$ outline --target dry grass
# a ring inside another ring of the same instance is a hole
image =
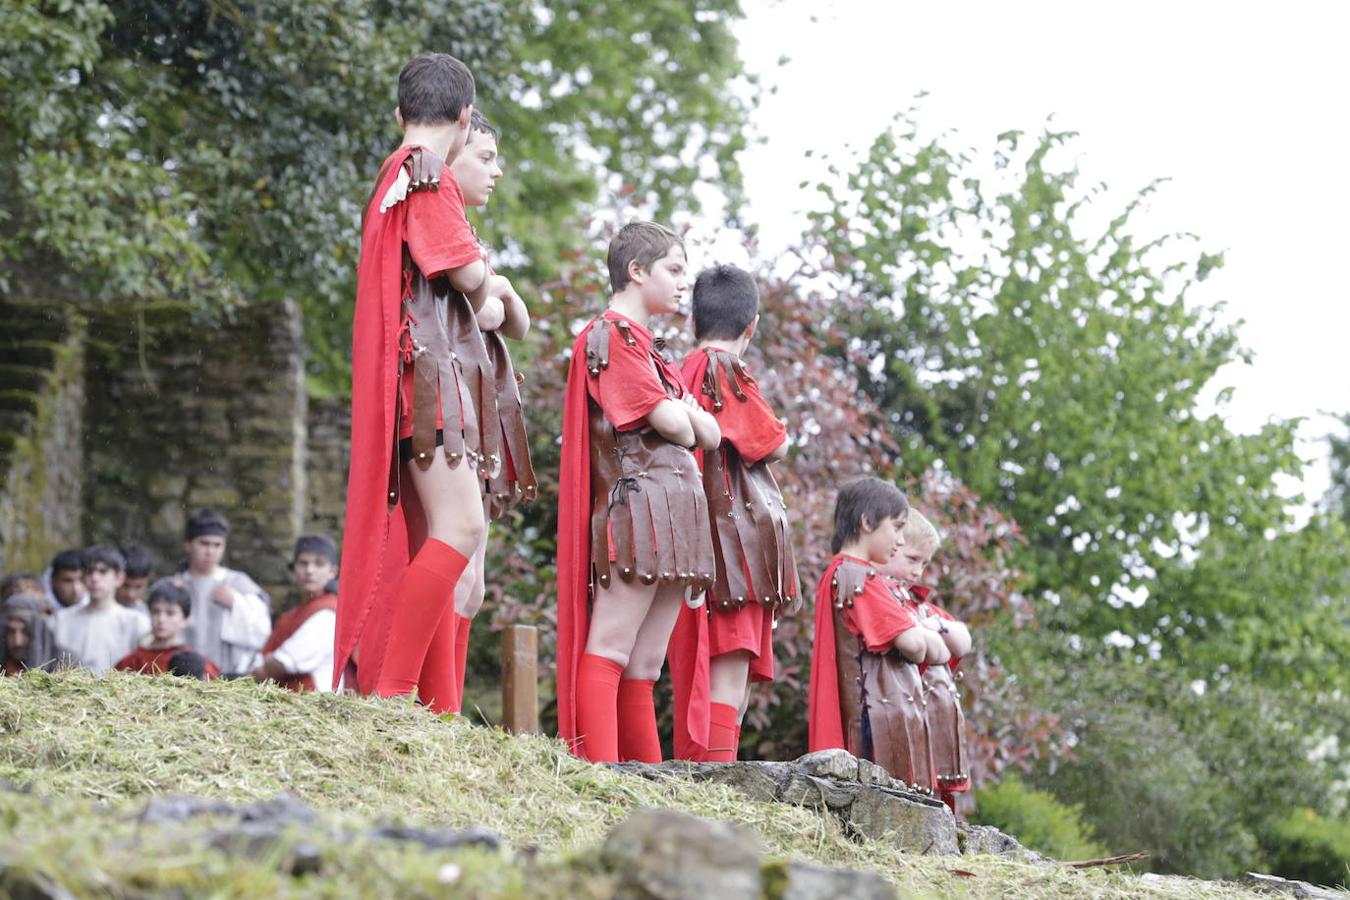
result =
[[[748,802],[727,787],[640,779],[579,762],[552,739],[510,737],[499,731],[439,720],[407,703],[286,692],[242,682],[206,683],[115,674],[105,679],[69,672],[0,679],[0,775],[32,793],[0,792],[0,865],[26,864],[59,879],[78,895],[121,896],[168,893],[256,896],[287,894],[358,896],[395,892],[409,896],[446,890],[436,877],[448,859],[462,867],[460,891],[479,896],[582,896],[606,891],[603,877],[584,864],[587,853],[636,805],[662,806],[740,823],[756,831],[772,856],[876,871],[896,884],[905,896],[1160,897],[1198,898],[1254,895],[1236,885],[1134,876],[1126,871],[1047,869],[994,857],[931,858],[901,854],[879,842],[854,842],[842,834],[834,819],[802,808]],[[240,801],[265,798],[289,790],[323,812],[329,836],[304,835],[324,851],[322,874],[297,880],[279,873],[277,858],[243,860],[200,848],[210,821],[171,829],[138,826],[134,814],[151,795],[178,793]],[[378,822],[447,827],[481,824],[499,832],[516,851],[542,851],[517,853],[510,866],[475,854],[432,853],[350,839],[349,833]]]

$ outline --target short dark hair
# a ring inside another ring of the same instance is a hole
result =
[[[121,550],[126,562],[126,573],[128,577],[137,578],[144,578],[150,576],[153,566],[152,559],[148,550],[139,544],[122,545]]]
[[[206,659],[203,655],[194,651],[184,650],[173,655],[168,662],[168,672],[173,675],[203,680],[207,679]]]
[[[92,570],[94,566],[102,564],[118,572],[126,572],[126,561],[119,549],[109,545],[93,545],[82,552],[83,568],[86,572]]]
[[[171,603],[179,606],[183,613],[185,618],[190,618],[192,602],[192,598],[185,579],[178,576],[170,576],[159,580],[152,585],[148,593],[147,609],[152,608],[155,603]]]
[[[500,134],[498,129],[493,125],[489,121],[479,110],[475,109],[472,114],[469,139],[472,140],[472,135],[476,132],[486,134],[492,137],[494,141],[500,141]]]
[[[338,550],[334,541],[326,535],[320,534],[310,534],[299,537],[294,546],[291,564],[293,565],[302,553],[311,553],[319,556],[327,560],[335,566],[338,565]]]
[[[61,550],[53,557],[50,566],[53,575],[59,572],[73,570],[82,571],[84,567],[82,550],[77,548]]]
[[[229,524],[227,519],[221,514],[211,509],[201,509],[189,516],[185,527],[185,539],[189,541],[202,536],[216,536],[227,537],[229,533]]]
[[[656,223],[641,221],[624,225],[611,241],[608,250],[607,261],[611,290],[616,293],[626,287],[631,280],[628,270],[630,262],[637,261],[642,270],[649,270],[654,263],[665,256],[676,246],[683,248],[683,241],[675,232]]]
[[[843,486],[837,497],[834,513],[834,535],[832,541],[832,552],[838,553],[844,545],[851,543],[861,535],[863,520],[865,517],[873,530],[885,519],[897,517],[908,512],[908,502],[904,493],[892,483],[872,476],[865,476]]]
[[[698,276],[693,287],[692,312],[696,340],[715,339],[737,340],[746,330],[758,314],[759,296],[758,287],[752,275],[734,265],[722,264],[703,270]]]
[[[42,581],[36,574],[26,571],[16,571],[5,576],[0,582],[0,601],[4,600],[13,595],[24,593],[31,593],[25,587],[30,587],[41,593],[42,589]]]
[[[398,108],[405,124],[436,125],[456,121],[465,108],[471,106],[476,98],[474,77],[466,65],[454,57],[443,53],[424,53],[409,61],[400,72],[398,83]]]

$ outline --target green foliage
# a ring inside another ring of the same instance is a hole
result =
[[[1097,191],[1080,189],[1073,164],[1062,162],[1074,135],[1050,132],[1029,143],[1019,132],[1002,135],[993,159],[994,176],[981,176],[974,156],[947,148],[948,139],[924,140],[910,117],[902,116],[842,178],[821,187],[825,208],[816,216],[817,236],[843,283],[851,329],[867,353],[863,383],[886,415],[912,472],[935,459],[1020,525],[1028,542],[1013,561],[1029,575],[1028,594],[1059,601],[1042,611],[1045,623],[1097,638],[1129,623],[1125,592],[1155,586],[1152,578],[1200,534],[1221,531],[1255,537],[1285,522],[1284,502],[1275,489],[1274,476],[1299,472],[1291,423],[1272,423],[1253,436],[1232,434],[1218,415],[1201,415],[1196,402],[1218,368],[1244,354],[1220,311],[1190,302],[1190,288],[1221,262],[1183,235],[1139,238],[1132,218],[1152,186],[1102,226],[1093,226]]]
[[[979,824],[991,825],[1009,834],[1015,835],[1023,845],[1059,860],[1076,860],[1106,857],[1108,850],[1092,839],[1092,829],[1084,822],[1082,806],[1062,804],[1051,793],[1030,788],[1014,773],[995,784],[976,790],[978,810],[972,820]]]
[[[1271,850],[1274,870],[1287,877],[1328,885],[1345,886],[1350,885],[1350,820],[1330,820],[1305,806],[1294,811],[1278,825],[1274,832]]]
[[[1346,434],[1332,434],[1328,435],[1332,484],[1324,501],[1325,507],[1350,526],[1350,413],[1345,413],[1338,417],[1339,424],[1346,429]]]
[[[345,385],[360,213],[379,162],[399,141],[393,118],[397,71],[408,58],[428,47],[456,54],[475,71],[481,107],[503,127],[503,149],[511,167],[483,234],[506,252],[499,269],[519,274],[522,288],[554,271],[563,251],[577,246],[601,185],[613,181],[664,217],[695,205],[690,188],[703,175],[737,195],[736,157],[747,107],[730,85],[738,67],[730,24],[740,10],[731,0],[642,4],[392,0],[373,5],[359,0],[130,0],[109,4],[86,0],[34,3],[6,0],[0,32],[0,71],[9,87],[0,103],[0,149],[10,163],[0,177],[7,226],[0,242],[0,278],[19,294],[58,285],[69,300],[132,303],[178,300],[209,316],[235,305],[297,297],[305,308],[316,384],[339,392]]]

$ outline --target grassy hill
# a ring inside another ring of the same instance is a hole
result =
[[[549,738],[513,738],[499,731],[438,719],[407,703],[286,692],[242,682],[202,683],[178,679],[68,672],[0,679],[0,777],[10,783],[0,788],[0,894],[15,893],[17,884],[59,885],[77,896],[377,896],[442,896],[451,882],[462,896],[604,896],[611,886],[594,852],[610,829],[637,806],[660,806],[741,824],[759,833],[766,852],[774,858],[877,871],[906,896],[1222,897],[1255,895],[1238,886],[1168,878],[1139,878],[1126,872],[1039,867],[998,857],[937,858],[903,855],[882,843],[850,840],[832,818],[801,807],[749,802],[728,788],[715,785],[652,781],[577,761]],[[320,812],[317,825],[296,830],[285,844],[247,853],[220,841],[210,816],[171,826],[143,824],[138,815],[151,797],[178,793],[237,802],[269,798],[290,791]],[[498,832],[510,849],[501,856],[481,851],[433,851],[372,839],[365,832],[381,823],[458,828],[479,824]],[[298,877],[284,863],[301,841],[318,856]]]

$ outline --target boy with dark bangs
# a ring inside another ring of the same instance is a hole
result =
[[[724,264],[701,272],[693,288],[692,315],[698,348],[685,359],[682,375],[702,408],[717,420],[723,440],[717,449],[699,454],[705,495],[709,507],[717,572],[705,609],[683,609],[671,646],[670,663],[675,695],[675,757],[711,761],[734,761],[737,756],[741,722],[748,704],[751,683],[773,681],[772,633],[778,610],[799,598],[798,581],[785,505],[769,464],[786,456],[789,445],[785,426],[776,418],[742,360],[759,322],[757,285],[749,272]]]
[[[715,420],[695,405],[649,329],[652,315],[674,313],[687,286],[685,250],[678,235],[652,222],[634,222],[622,228],[609,245],[608,266],[612,294],[608,310],[586,325],[573,345],[565,398],[558,526],[558,628],[557,673],[559,732],[577,755],[590,760],[659,762],[662,756],[652,695],[682,602],[711,586],[714,568],[708,512],[692,449],[716,449],[721,437]]]
[[[271,634],[262,649],[262,660],[251,674],[256,681],[274,681],[282,687],[295,692],[330,692],[332,688],[332,669],[337,601],[338,550],[333,541],[324,534],[302,535],[295,543],[291,569],[300,597],[300,603],[277,618]]]
[[[837,497],[834,516],[833,559],[820,580],[816,593],[815,634],[808,706],[810,751],[839,748],[879,765],[918,793],[932,794],[933,772],[919,666],[924,663],[945,663],[948,656],[929,643],[925,633],[891,581],[877,572],[903,544],[903,530],[909,510],[905,495],[894,485],[870,476],[846,484]]]
[[[349,676],[360,691],[386,697],[412,694],[434,712],[456,708],[456,621],[453,608],[456,587],[485,531],[479,482],[500,467],[499,428],[482,426],[493,419],[496,395],[476,317],[491,295],[500,301],[513,293],[507,280],[491,272],[464,214],[465,198],[447,165],[466,146],[475,96],[474,78],[462,62],[445,54],[427,52],[406,64],[399,76],[396,119],[403,132],[402,145],[384,162],[364,214],[353,339],[352,444],[343,547],[349,565],[340,584],[334,659],[334,682]]]
[[[141,617],[116,603],[115,593],[124,576],[125,562],[120,552],[112,546],[98,545],[82,551],[85,586],[90,598],[85,605],[64,608],[56,613],[55,630],[57,644],[71,654],[78,665],[98,674],[107,673],[118,660],[135,647],[144,632]]]
[[[193,651],[183,637],[192,612],[193,599],[187,580],[180,576],[172,576],[155,583],[150,589],[147,605],[150,611],[150,640],[145,646],[139,647],[118,661],[114,668],[120,671],[157,675],[170,672],[172,659],[180,653]],[[209,660],[204,663],[207,679],[216,679],[220,674],[218,667]]]

